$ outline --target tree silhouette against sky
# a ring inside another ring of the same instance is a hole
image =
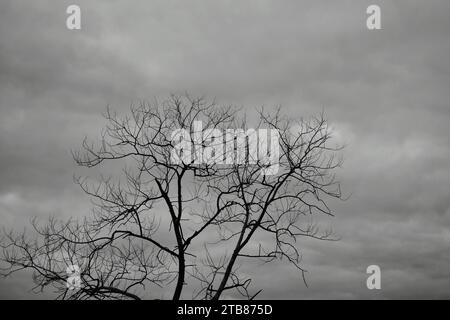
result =
[[[42,225],[33,219],[33,232],[4,232],[2,241],[4,266],[3,274],[7,276],[24,269],[32,269],[36,289],[55,288],[60,299],[137,299],[173,288],[172,299],[178,300],[187,286],[194,299],[220,299],[226,292],[234,290],[246,298],[253,299],[260,291],[250,289],[251,278],[239,272],[239,265],[257,259],[266,262],[282,259],[293,265],[304,279],[297,239],[307,237],[323,240],[337,240],[330,230],[321,230],[310,217],[315,214],[333,215],[327,203],[332,198],[341,198],[340,184],[335,180],[334,171],[341,164],[340,147],[330,144],[331,132],[323,115],[307,120],[294,120],[281,114],[281,108],[269,113],[262,109],[250,120],[239,116],[239,109],[219,106],[202,98],[172,95],[164,101],[144,102],[130,108],[130,113],[123,118],[108,109],[105,115],[108,123],[98,144],[84,139],[81,151],[73,152],[76,163],[84,167],[108,167],[109,163],[120,162],[123,170],[95,181],[82,177],[74,179],[94,203],[92,217],[63,221],[53,218]],[[271,151],[252,150],[249,136],[242,142],[235,136],[224,135],[229,129],[254,130],[276,130],[279,157],[276,174],[264,174],[272,164],[266,161]],[[178,161],[173,161],[177,143],[172,134],[180,128],[188,132],[194,151],[188,156],[188,150],[177,150]],[[215,145],[222,146],[224,142],[234,147],[223,149],[223,153],[210,153],[208,161],[198,161],[202,154],[196,151]],[[67,267],[77,265],[80,285],[75,288],[67,286]],[[195,132],[195,121],[202,121],[202,132]],[[244,160],[223,164],[225,157]],[[215,137],[210,129],[225,133]]]

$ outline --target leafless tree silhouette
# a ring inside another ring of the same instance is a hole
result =
[[[34,220],[32,224],[38,237],[31,233],[5,232],[2,242],[4,266],[2,274],[9,275],[23,269],[32,269],[37,290],[52,286],[62,299],[138,299],[150,290],[160,287],[173,287],[173,299],[180,300],[184,288],[192,285],[193,299],[220,299],[224,292],[235,290],[248,299],[254,298],[260,291],[250,293],[250,279],[239,273],[239,264],[251,259],[269,262],[282,258],[297,268],[300,275],[304,275],[296,240],[300,237],[310,237],[322,240],[336,240],[330,230],[323,231],[310,219],[313,214],[333,215],[326,201],[332,198],[341,198],[340,185],[335,179],[334,170],[341,164],[340,147],[330,145],[331,132],[323,116],[306,120],[294,120],[282,115],[280,109],[270,113],[260,110],[253,122],[239,116],[236,108],[219,106],[202,98],[193,98],[186,96],[170,96],[163,102],[145,102],[131,108],[129,116],[121,117],[108,109],[105,116],[108,122],[99,145],[84,140],[81,151],[73,153],[78,165],[90,168],[106,166],[111,162],[123,162],[121,173],[95,182],[82,177],[74,179],[94,203],[93,215],[83,220],[60,221],[53,219],[41,226]],[[173,132],[180,128],[188,131],[193,146],[211,146],[216,143],[222,145],[226,136],[212,137],[207,128],[218,129],[221,133],[231,128],[247,130],[251,128],[276,130],[279,138],[279,166],[277,174],[263,174],[269,163],[254,156],[246,139],[244,161],[223,164],[223,158],[230,152],[233,160],[240,151],[236,136],[231,136],[231,147],[200,163],[195,152],[189,161],[173,161],[174,146]],[[80,286],[74,288],[67,287],[67,267],[71,265],[79,265]],[[196,132],[195,121],[203,121],[202,133]]]

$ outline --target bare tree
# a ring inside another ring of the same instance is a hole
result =
[[[247,263],[248,258],[268,262],[282,258],[296,267],[303,277],[305,272],[300,263],[300,253],[295,241],[300,237],[310,237],[322,240],[336,240],[329,230],[322,231],[310,218],[313,214],[333,215],[326,201],[331,198],[341,198],[339,183],[335,181],[334,172],[342,160],[337,156],[340,148],[330,144],[331,133],[323,116],[297,121],[283,116],[280,109],[270,114],[261,109],[252,121],[239,117],[237,108],[219,106],[202,98],[172,96],[163,102],[142,103],[132,107],[128,116],[122,118],[108,109],[106,113],[108,124],[98,145],[84,140],[81,151],[73,153],[78,165],[90,168],[121,162],[124,168],[121,174],[92,183],[87,178],[76,178],[76,182],[94,202],[93,216],[82,221],[72,220],[63,222],[52,219],[42,227],[33,221],[33,229],[37,234],[6,232],[2,243],[5,266],[3,272],[6,276],[23,269],[32,269],[37,290],[50,286],[56,288],[60,298],[77,299],[112,299],[125,298],[138,299],[148,292],[157,292],[158,287],[173,287],[173,299],[179,300],[186,285],[192,287],[193,298],[218,299],[227,291],[235,290],[250,300],[260,292],[250,293],[250,280],[239,273],[239,263]],[[67,286],[67,268],[71,265],[80,265],[78,273],[81,284],[74,289]],[[251,144],[258,129],[261,138],[268,132],[276,132],[266,150],[262,144]],[[245,140],[230,132],[230,128],[245,133]],[[279,152],[275,164],[267,160],[275,151]],[[274,164],[277,172],[268,173]]]

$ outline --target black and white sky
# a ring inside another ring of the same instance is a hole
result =
[[[172,0],[132,1],[118,0],[102,1],[0,0],[0,225],[22,231],[32,217],[77,217],[90,214],[90,201],[73,182],[73,175],[79,172],[69,151],[79,146],[85,135],[96,138],[104,124],[101,114],[108,104],[117,110],[127,110],[131,102],[185,92],[215,98],[218,103],[233,104],[247,108],[281,105],[284,113],[297,117],[315,115],[323,110],[334,128],[336,139],[346,144],[343,167],[337,173],[349,200],[332,204],[337,216],[329,222],[342,239],[338,242],[300,241],[309,287],[305,287],[292,268],[281,263],[255,268],[255,282],[262,291],[260,298],[310,299],[407,298],[450,298],[450,0],[399,0],[395,1],[331,0],[299,1],[250,0],[240,1]],[[30,294],[31,278],[29,274],[0,280],[0,298],[41,298],[47,296]],[[66,29],[66,7],[74,2],[82,9],[82,30]],[[366,27],[366,7],[377,3],[381,8],[382,30],[369,31]],[[368,290],[366,286],[366,267],[372,264],[380,265],[382,275],[382,290]]]

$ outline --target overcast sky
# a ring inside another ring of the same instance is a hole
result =
[[[118,110],[126,110],[132,101],[186,92],[214,98],[221,104],[234,104],[248,108],[281,105],[283,112],[296,117],[314,115],[324,110],[339,140],[346,143],[344,168],[337,173],[350,200],[332,205],[336,215],[330,223],[343,240],[335,242],[300,241],[309,289],[295,276],[292,267],[276,264],[255,269],[255,282],[263,291],[259,298],[450,298],[450,24],[450,0],[360,1],[276,1],[272,0],[196,1],[75,1],[82,9],[82,31],[68,31],[65,26],[67,1],[42,1],[0,0],[0,225],[21,230],[33,216],[44,218],[50,215],[65,217],[89,214],[90,201],[72,181],[77,170],[69,150],[78,148],[85,135],[95,138],[103,125],[101,115],[108,103]],[[31,279],[28,274],[0,281],[0,298],[42,298],[29,293]],[[370,31],[366,28],[366,8],[370,3],[381,6],[382,30]],[[382,290],[368,290],[366,286],[366,266],[379,264],[382,274]]]

